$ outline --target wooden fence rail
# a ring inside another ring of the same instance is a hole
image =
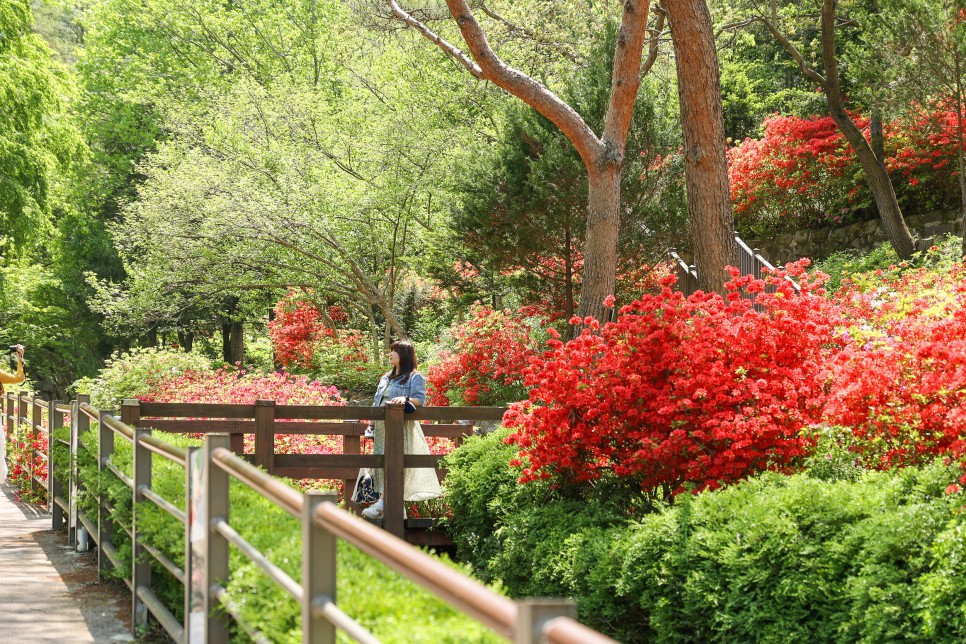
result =
[[[510,601],[403,541],[402,484],[405,467],[437,467],[439,457],[402,454],[402,433],[405,420],[444,421],[441,425],[423,424],[426,434],[460,438],[472,429],[465,421],[500,419],[503,408],[420,408],[415,414],[405,415],[402,407],[328,407],[284,406],[261,400],[255,405],[166,405],[125,401],[119,418],[91,407],[85,395],[67,404],[7,393],[0,407],[8,436],[50,434],[70,415],[71,469],[58,471],[49,451],[55,440],[48,438],[48,492],[55,529],[68,520],[68,541],[73,546],[82,527],[97,546],[99,571],[102,575],[121,563],[113,542],[116,530],[127,530],[133,547],[131,570],[123,576],[132,596],[132,633],[152,616],[177,643],[226,642],[235,602],[226,590],[230,547],[242,553],[302,605],[303,642],[334,644],[338,628],[360,643],[378,641],[338,607],[336,600],[336,543],[339,538],[377,559],[516,644],[606,643],[614,641],[575,622],[572,603],[551,599]],[[302,521],[302,583],[294,581],[231,527],[228,487],[232,477]],[[386,531],[338,507],[334,496],[315,493],[301,494],[255,466],[283,475],[308,474],[320,478],[339,478],[360,466],[386,468]],[[76,456],[82,434],[92,430],[91,420],[96,422],[98,470],[111,473],[131,490],[133,509],[131,530],[115,524],[105,498],[99,498],[96,518],[78,512],[76,500],[82,484],[77,477]],[[139,529],[139,517],[150,502],[184,525],[184,569],[146,541]],[[319,433],[344,437],[343,455],[287,455],[274,453],[274,435]],[[175,505],[152,489],[152,466],[155,455],[185,468],[185,498]],[[179,622],[151,588],[151,558],[184,585],[184,622]],[[366,420],[386,422],[386,455],[367,455],[357,452]],[[206,434],[204,448],[179,449],[152,435],[157,430]],[[112,460],[116,436],[133,444],[132,476],[125,474]],[[243,434],[255,434],[255,454],[243,454]],[[31,480],[39,485],[44,479],[31,471]],[[398,506],[398,516],[390,516],[394,506]]]

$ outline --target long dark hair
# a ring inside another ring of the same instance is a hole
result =
[[[388,372],[388,376],[392,379],[402,378],[408,380],[408,377],[416,370],[417,364],[417,360],[414,347],[408,340],[397,340],[391,345],[390,350],[396,352],[399,356],[399,365]],[[394,372],[398,367],[398,373]]]

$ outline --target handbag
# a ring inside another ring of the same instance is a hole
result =
[[[372,503],[378,500],[380,495],[375,489],[372,474],[372,468],[360,468],[356,481],[354,491],[351,500],[355,503]]]

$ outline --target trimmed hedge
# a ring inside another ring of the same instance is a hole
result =
[[[460,554],[484,580],[502,581],[512,597],[528,594],[572,596],[577,601],[580,621],[626,642],[865,641],[966,641],[966,518],[963,494],[945,492],[959,470],[941,463],[893,472],[867,472],[857,480],[823,480],[803,474],[791,476],[768,474],[720,491],[678,496],[674,505],[634,517],[631,499],[621,508],[604,497],[578,499],[572,492],[555,490],[545,482],[520,486],[513,483],[517,472],[507,464],[514,450],[502,443],[503,433],[470,440],[447,460],[450,495],[454,516],[449,525]]]

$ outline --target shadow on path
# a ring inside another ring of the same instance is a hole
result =
[[[67,546],[66,530],[52,531],[50,515],[31,506],[17,501],[14,488],[4,482],[0,487],[0,639],[4,642],[52,642],[103,643],[133,641],[128,629],[130,622],[130,597],[124,584],[114,582],[98,583],[96,557],[91,553],[77,553]]]

